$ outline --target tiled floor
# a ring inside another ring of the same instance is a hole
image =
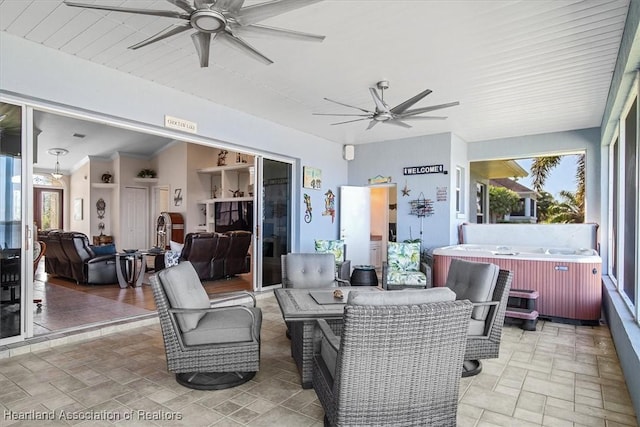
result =
[[[284,335],[285,329],[277,303],[271,293],[258,300],[264,315],[262,330],[261,370],[252,381],[236,388],[219,391],[197,391],[181,387],[166,370],[162,338],[157,324],[120,332],[86,341],[60,346],[0,360],[0,426],[36,425],[32,420],[20,421],[11,417],[55,414],[56,420],[36,423],[44,425],[101,425],[270,426],[322,426],[323,412],[313,391],[300,389],[298,373],[290,356],[289,342]],[[589,327],[539,322],[537,332],[526,332],[511,326],[505,328],[500,359],[485,361],[483,373],[461,381],[458,421],[459,426],[637,426],[636,420],[607,326]],[[60,420],[61,413],[71,417],[100,416],[108,420]]]

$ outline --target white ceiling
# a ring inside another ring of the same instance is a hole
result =
[[[0,30],[97,63],[333,141],[356,144],[452,131],[468,142],[490,139],[594,127],[600,126],[630,0],[569,1],[565,0],[535,1],[327,0],[266,20],[262,24],[327,36],[321,44],[271,38],[245,39],[276,63],[268,66],[213,41],[210,67],[201,69],[188,32],[134,51],[127,48],[179,20],[175,19],[68,7],[59,0],[0,0]],[[428,88],[434,92],[414,107],[460,101],[460,105],[435,112],[449,117],[443,121],[411,122],[411,129],[381,124],[367,131],[367,121],[335,126],[329,125],[344,118],[311,115],[315,113],[355,113],[359,112],[325,101],[325,97],[371,110],[374,105],[367,89],[383,78],[391,83],[384,100],[393,106]],[[77,0],[84,2],[138,8],[180,10],[166,0]],[[247,0],[244,6],[263,2]]]

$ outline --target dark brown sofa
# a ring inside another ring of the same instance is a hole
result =
[[[201,280],[214,280],[232,276],[250,271],[250,257],[248,253],[252,238],[252,233],[244,231],[233,231],[224,233],[201,232],[189,233],[185,236],[185,243],[179,258],[180,262],[190,261],[196,270]],[[156,257],[155,269],[160,270],[164,268],[164,257]]]
[[[45,256],[45,271],[49,274],[73,280],[82,284],[110,284],[117,283],[115,252],[107,255],[96,255],[93,250],[86,235],[79,232],[72,232],[53,231],[39,236],[47,246],[47,252]]]

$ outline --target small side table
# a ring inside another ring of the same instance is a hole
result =
[[[376,271],[374,265],[356,265],[351,276],[350,282],[352,286],[378,286],[378,281]]]
[[[128,253],[116,253],[116,272],[120,288],[124,289],[129,286],[140,287],[144,278],[144,274],[146,269],[146,252],[130,252]]]

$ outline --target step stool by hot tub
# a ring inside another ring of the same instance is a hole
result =
[[[535,331],[539,314],[536,308],[536,303],[540,293],[534,290],[512,289],[509,294],[508,304],[506,309],[505,320],[511,324],[517,324],[523,329],[529,331]]]

